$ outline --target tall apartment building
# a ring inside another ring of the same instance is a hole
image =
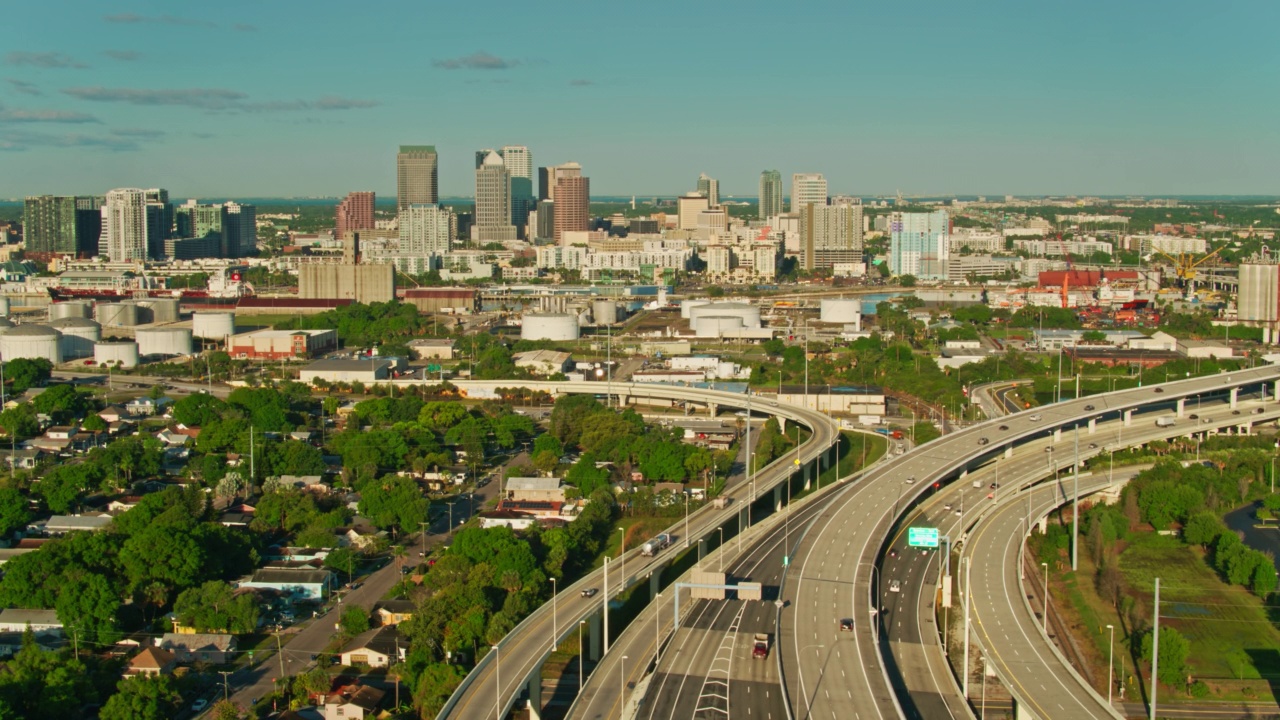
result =
[[[929,213],[909,213],[895,212],[890,217],[890,241],[889,268],[893,275],[912,275],[920,279],[945,279],[947,275],[946,267],[950,248],[950,228],[949,215],[945,209]]]
[[[798,212],[807,204],[827,205],[828,189],[826,178],[821,173],[795,173],[792,178],[791,211]]]
[[[56,196],[46,195],[25,198],[23,216],[24,248],[28,253],[43,254],[96,255],[100,231],[100,211],[103,201],[101,197],[79,196]]]
[[[435,146],[427,145],[401,145],[397,157],[397,212],[412,204],[438,204],[438,159]]]
[[[857,263],[862,261],[863,231],[863,210],[860,200],[849,198],[839,198],[831,205],[808,203],[803,205],[799,212],[802,256],[801,260],[803,269],[829,268],[838,263]]]
[[[491,150],[476,172],[475,217],[472,229],[472,238],[479,242],[499,242],[515,240],[517,235],[515,226],[511,222],[511,187],[510,176],[501,156]]]
[[[375,215],[376,194],[372,191],[356,191],[348,194],[344,200],[339,203],[335,211],[335,237],[340,238],[349,232],[357,232],[376,228]]]
[[[223,204],[223,235],[222,256],[228,258],[243,257],[256,253],[257,248],[256,213],[256,206],[231,202]]]
[[[776,170],[766,170],[761,173],[760,180],[758,214],[760,219],[765,221],[782,213],[784,209],[783,202],[783,191],[782,178],[780,172]]]
[[[100,248],[111,262],[143,261],[147,258],[148,246],[148,225],[147,191],[135,188],[109,190],[105,197],[105,203],[101,209],[102,229]]]
[[[165,254],[164,242],[172,236],[174,225],[174,207],[170,201],[167,190],[158,188],[144,190],[148,228],[147,239],[147,253],[150,258],[163,258]]]
[[[734,266],[734,253],[731,247],[723,245],[711,245],[706,250],[706,273],[711,276],[721,276],[729,274]]]
[[[521,178],[532,180],[533,172],[532,157],[528,147],[506,145],[499,152],[512,178]]]
[[[539,168],[538,175],[539,184],[538,195],[538,200],[555,200],[555,188],[561,178],[582,177],[582,170],[580,164],[575,162],[571,162],[558,165],[543,167]]]
[[[681,195],[677,200],[677,228],[683,230],[697,229],[699,214],[710,208],[710,202],[705,194],[698,192],[691,192]]]
[[[401,255],[421,256],[433,254],[442,255],[451,251],[450,214],[449,210],[436,205],[410,205],[399,214],[399,249]]]
[[[589,178],[580,175],[580,167],[573,163],[579,175],[558,176],[554,191],[553,232],[555,241],[562,241],[565,232],[590,230],[589,193]]]
[[[719,206],[719,197],[718,180],[710,177],[706,173],[701,173],[697,182],[697,192],[702,193],[708,200],[709,206],[714,208]]]
[[[551,239],[555,237],[555,209],[554,202],[550,200],[541,200],[537,202],[536,219],[536,223],[534,229],[534,236],[539,239]]]

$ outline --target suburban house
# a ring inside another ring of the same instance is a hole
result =
[[[294,600],[323,600],[333,585],[332,573],[324,570],[277,568],[264,568],[253,573],[250,580],[238,582],[239,587],[270,589],[291,595]]]
[[[416,608],[413,602],[405,599],[392,599],[378,602],[374,605],[373,614],[378,620],[380,626],[392,626],[411,619]]]
[[[113,404],[108,406],[98,413],[99,417],[109,424],[116,423],[128,419],[129,414],[125,407]]]
[[[111,500],[108,504],[107,509],[108,513],[114,515],[122,513],[134,508],[141,502],[142,497],[137,495],[127,495]]]
[[[397,662],[403,662],[408,644],[400,641],[399,634],[395,626],[386,626],[369,630],[353,638],[343,649],[341,654],[342,664],[347,666],[364,665],[373,668],[388,667],[393,659]]]
[[[159,648],[149,647],[144,649],[131,659],[126,671],[126,675],[144,675],[149,676],[172,675],[177,663],[175,653]]]
[[[125,406],[130,415],[137,416],[149,416],[161,413],[174,402],[170,397],[151,398],[145,396],[134,399]]]
[[[385,691],[368,686],[349,685],[339,688],[325,697],[323,707],[323,717],[327,720],[362,720],[367,717],[374,717],[378,714],[377,709],[385,695]]]
[[[18,652],[22,647],[25,632],[0,632],[0,658],[9,657]],[[55,652],[67,646],[69,642],[64,638],[50,634],[35,635],[35,644],[43,650],[50,652]]]
[[[36,447],[28,447],[9,452],[8,459],[10,466],[19,469],[34,469],[37,465],[44,451]]]
[[[277,478],[281,485],[287,487],[323,493],[329,492],[329,487],[323,483],[323,479],[321,475],[307,475],[303,476],[293,475],[282,475]]]
[[[63,635],[63,623],[58,619],[56,610],[8,608],[0,611],[0,632],[24,632],[28,627],[37,635]]]
[[[160,649],[173,653],[177,663],[187,663],[199,661],[212,664],[224,664],[232,661],[237,639],[230,634],[220,634],[196,633],[192,634],[178,633],[165,633],[157,644]]]
[[[32,552],[37,548],[0,548],[0,567],[9,560],[20,555],[30,552]]]
[[[99,531],[105,528],[112,522],[113,518],[108,515],[77,515],[73,516],[55,515],[44,521],[38,521],[29,527],[50,535],[62,535],[69,532],[82,531]]]
[[[513,477],[506,480],[504,487],[505,491],[504,499],[519,502],[564,502],[565,496],[561,479],[552,477]]]

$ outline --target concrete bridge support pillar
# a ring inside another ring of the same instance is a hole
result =
[[[710,418],[715,418],[718,414],[718,404],[714,403],[708,403],[708,409]]]
[[[1015,699],[1014,698],[1015,718],[1017,720],[1042,720]]]
[[[1041,518],[1038,524],[1039,526],[1039,530],[1042,535],[1047,532],[1047,528],[1048,516]]]
[[[706,538],[700,538],[698,541],[698,563],[700,563],[707,553],[707,543]]]
[[[526,683],[526,689],[528,697],[528,714],[529,720],[541,720],[542,704],[542,666],[540,663],[531,674]]]
[[[1062,429],[1059,427],[1054,430],[1053,435],[1053,439],[1055,443],[1060,441],[1062,436]]]
[[[1087,429],[1088,434],[1094,434],[1096,431],[1096,418],[1090,418],[1088,422]]]
[[[774,497],[774,512],[781,512],[783,508],[783,489],[781,485],[775,487],[773,491]]]
[[[1005,448],[1004,452],[1004,456],[1006,459],[1012,457],[1014,452],[1012,445],[1010,445]]]
[[[1230,391],[1230,408],[1234,409],[1237,408],[1238,402],[1238,397],[1239,387],[1233,387]]]
[[[1274,383],[1273,390],[1273,397],[1280,401],[1280,379]]]
[[[589,660],[594,663],[599,661],[601,657],[601,641],[602,617],[600,613],[593,613],[588,619],[587,636],[588,634],[588,644],[587,651]]]
[[[813,463],[807,463],[803,465],[804,489],[806,491],[810,490],[811,486],[811,478],[813,466]]]
[[[1179,398],[1176,403],[1176,417],[1180,418],[1184,417],[1185,409],[1185,398]]]
[[[1133,410],[1125,410],[1123,414],[1123,427],[1130,427],[1132,424],[1132,420]]]
[[[1247,435],[1252,435],[1252,427],[1253,423],[1247,422],[1240,426],[1240,434]]]

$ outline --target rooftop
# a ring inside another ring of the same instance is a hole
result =
[[[391,360],[375,357],[363,359],[329,358],[314,361],[307,366],[305,370],[346,371],[371,371],[377,368],[388,368],[395,364]]]
[[[236,334],[232,338],[261,337],[265,337],[286,338],[298,335],[304,335],[313,336],[336,331],[328,329],[309,329],[287,330],[263,329],[259,330]]]
[[[883,388],[872,386],[831,386],[820,384],[809,384],[807,392],[811,395],[823,394],[840,395],[884,395]],[[789,395],[806,395],[806,385],[783,385],[780,394]]]
[[[395,626],[388,625],[366,631],[356,636],[343,648],[343,652],[350,652],[355,650],[366,649],[373,650],[386,655],[393,656],[398,655],[399,632]]]
[[[261,569],[253,573],[251,582],[256,583],[285,584],[319,584],[328,582],[331,576],[330,572],[322,570],[311,570],[273,568],[269,569]]]
[[[58,618],[55,610],[8,608],[0,611],[0,624],[58,626],[62,625]]]
[[[505,480],[505,487],[507,491],[552,491],[560,489],[561,485],[561,479],[553,477],[546,478],[542,477],[512,477]]]

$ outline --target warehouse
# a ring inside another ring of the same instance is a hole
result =
[[[572,368],[573,364],[570,353],[558,351],[541,349],[517,353],[513,355],[515,367],[540,375],[549,375],[566,372]]]
[[[326,359],[315,361],[300,371],[300,382],[311,383],[317,379],[331,383],[340,382],[361,382],[366,384],[388,380],[396,363],[396,359],[376,358],[364,359]]]
[[[454,356],[454,341],[450,339],[416,339],[408,342],[408,348],[417,359],[429,359],[452,360]]]
[[[874,387],[855,387],[812,384],[807,387],[800,385],[791,385],[783,386],[777,396],[778,401],[788,403],[822,412],[855,415],[871,415],[884,416],[886,412],[886,398],[882,389]]]
[[[232,335],[227,352],[234,358],[272,360],[290,358],[307,358],[316,356],[337,348],[337,331],[325,329],[299,330],[275,330],[262,330]]]

